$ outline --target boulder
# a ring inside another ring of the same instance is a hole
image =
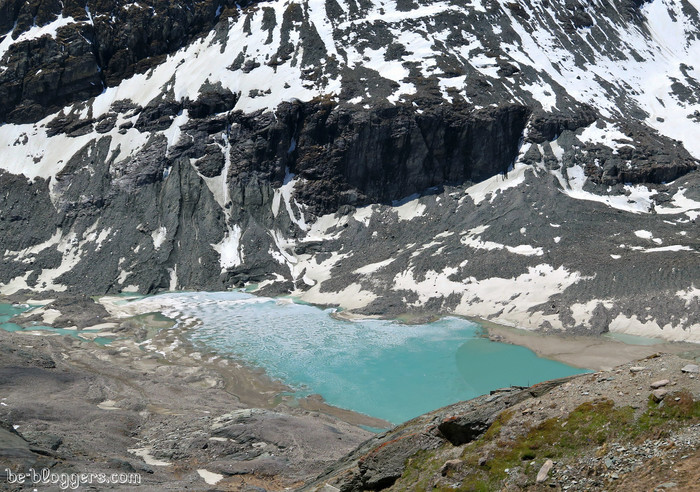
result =
[[[410,434],[384,443],[359,460],[358,464],[363,490],[380,490],[390,487],[404,473],[406,460],[421,450],[437,448],[442,442],[439,438],[426,434]]]
[[[454,470],[460,467],[465,461],[458,459],[453,459],[445,462],[442,466],[440,470],[441,475],[446,476],[449,472]]]
[[[668,391],[667,390],[663,388],[659,388],[659,389],[654,390],[651,395],[655,402],[661,402],[665,397],[668,393]]]
[[[554,463],[551,459],[547,459],[540,469],[537,475],[536,480],[537,483],[543,483],[547,478],[549,473],[553,467]]]

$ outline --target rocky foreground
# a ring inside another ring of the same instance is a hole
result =
[[[611,370],[546,382],[527,388],[506,388],[478,398],[446,407],[417,418],[368,441],[302,490],[308,491],[419,490],[655,490],[697,490],[700,459],[700,378],[698,366],[686,359],[671,355],[655,355],[646,359],[626,364]]]
[[[0,490],[59,490],[59,486],[9,483],[7,469],[16,474],[48,467],[52,473],[138,473],[141,485],[91,485],[79,490],[280,490],[301,485],[371,436],[368,431],[325,414],[298,407],[318,408],[330,413],[321,402],[312,400],[297,402],[279,395],[287,388],[232,362],[189,350],[186,346],[170,349],[166,358],[164,348],[178,344],[172,331],[162,329],[161,338],[155,337],[146,349],[137,343],[148,334],[143,325],[133,318],[119,327],[120,335],[129,338],[106,347],[71,336],[55,336],[0,332]],[[360,423],[378,426],[370,419]],[[348,411],[344,420],[354,421]]]
[[[55,473],[139,473],[141,485],[111,485],[114,490],[284,490],[331,491],[456,489],[465,490],[652,490],[656,488],[691,491],[698,478],[700,434],[700,351],[692,345],[664,345],[675,349],[678,355],[655,355],[608,370],[542,383],[529,388],[508,388],[431,412],[374,437],[358,425],[385,427],[386,423],[326,405],[321,399],[311,397],[299,400],[284,395],[287,388],[234,361],[197,350],[187,342],[185,325],[175,325],[152,313],[119,318],[87,297],[56,301],[15,318],[22,325],[40,322],[76,328],[72,335],[56,336],[31,331],[8,333],[0,329],[0,459],[12,474],[46,467]],[[31,490],[34,484],[9,484],[7,469],[0,469],[0,489]],[[110,334],[116,340],[104,347],[86,338]],[[571,337],[561,350],[582,350],[579,338]],[[97,484],[93,490],[107,490],[111,487]],[[90,332],[93,326],[102,326],[100,333]]]

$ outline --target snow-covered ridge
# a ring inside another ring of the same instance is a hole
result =
[[[24,32],[14,39],[12,38],[11,33],[8,32],[0,44],[0,59],[1,61],[5,54],[12,44],[20,43],[26,41],[39,38],[43,36],[48,36],[55,37],[60,28],[77,22],[71,17],[65,17],[62,15],[53,21],[43,26],[33,26],[28,30]]]
[[[679,139],[694,156],[700,157],[698,140],[700,100],[677,90],[680,86],[692,90],[700,76],[696,62],[700,57],[700,41],[693,33],[698,31],[697,1],[654,0],[643,4],[638,18],[624,14],[622,4],[603,2],[595,5],[567,2],[589,15],[592,26],[569,29],[571,13],[566,7],[534,0],[520,4],[526,14],[518,13],[507,0],[492,3],[421,0],[416,7],[406,11],[395,1],[381,0],[358,8],[346,2],[278,0],[241,10],[239,17],[223,19],[224,35],[216,30],[173,55],[149,72],[132,77],[95,98],[82,111],[96,120],[108,112],[116,101],[129,100],[143,107],[163,93],[170,93],[175,101],[196,100],[204,83],[219,84],[240,96],[234,109],[250,112],[274,109],[283,101],[327,96],[360,104],[408,100],[425,88],[415,80],[419,77],[439,87],[445,100],[459,99],[478,107],[483,104],[483,94],[472,89],[476,81],[489,85],[500,100],[538,106],[548,111],[565,111],[579,104],[588,104],[609,118],[626,118],[630,114],[641,114],[645,123],[668,137]],[[28,130],[5,128],[2,133],[27,133],[31,145],[58,148],[68,158],[76,149],[58,140],[47,140],[37,127]],[[14,41],[7,35],[0,47],[0,57],[10,44],[52,32],[73,20],[62,16],[47,26],[32,28]],[[1,160],[0,166],[13,172],[25,167],[27,176],[50,176],[46,170],[32,172],[31,152]],[[618,136],[590,130],[584,137],[588,142],[613,145]],[[3,152],[16,142],[4,136]],[[185,116],[176,122],[178,128],[188,121]],[[514,73],[504,77],[504,67]],[[168,136],[178,137],[174,127]]]
[[[214,290],[246,285],[266,293],[291,292],[310,302],[339,305],[366,314],[401,314],[400,309],[481,316],[524,327],[586,330],[627,314],[659,320],[658,325],[687,328],[699,322],[686,312],[686,299],[678,294],[699,283],[696,269],[699,246],[692,222],[700,216],[694,161],[683,148],[700,157],[698,84],[698,2],[653,0],[631,13],[624,2],[586,2],[417,0],[416,5],[383,0],[362,4],[341,0],[275,0],[222,15],[217,27],[154,67],[33,124],[0,126],[0,166],[5,194],[0,200],[16,224],[0,230],[9,241],[2,258],[11,267],[0,273],[0,292],[69,290],[84,283],[108,292],[198,288]],[[467,143],[453,160],[428,160],[449,153],[453,141],[432,137],[455,129],[454,138]],[[12,194],[16,188],[38,201],[48,194],[44,211]],[[51,35],[67,17],[21,36]],[[367,188],[398,188],[389,198],[368,198]],[[354,144],[381,157],[373,161],[364,153],[340,152]],[[340,195],[350,197],[338,205],[314,207],[314,200],[331,202]],[[512,149],[483,160],[485,146]],[[650,285],[663,290],[646,308]],[[401,168],[403,174],[381,173],[385,168]],[[4,49],[21,40],[3,39]],[[411,154],[394,165],[392,156]],[[654,261],[654,272],[642,271]]]

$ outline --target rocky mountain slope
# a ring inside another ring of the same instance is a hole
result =
[[[700,319],[700,245],[696,222],[700,212],[698,169],[700,18],[698,0],[548,1],[318,0],[239,3],[212,0],[179,2],[7,1],[0,6],[0,251],[0,294],[152,292],[167,289],[223,289],[247,284],[266,294],[290,292],[312,303],[335,304],[365,315],[458,313],[534,329],[597,333],[613,331],[695,340]]]
[[[366,442],[301,490],[311,491],[418,490],[686,490],[697,489],[700,431],[700,383],[698,379],[698,366],[676,356],[657,356],[618,367],[613,370],[546,382],[527,388],[506,388],[476,399],[445,407],[408,422]]]

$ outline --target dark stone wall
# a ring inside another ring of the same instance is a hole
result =
[[[309,103],[281,104],[275,118],[237,113],[232,118],[232,165],[229,171],[230,182],[246,182],[254,175],[279,185],[284,177],[286,168],[306,181],[296,189],[298,198],[316,213],[332,212],[342,205],[362,206],[371,203],[387,203],[436,186],[480,181],[499,173],[505,173],[515,160],[530,112],[526,106],[508,105],[475,111],[463,106],[441,104],[424,108],[420,113],[408,105],[379,107],[367,110],[341,106],[318,99]]]

